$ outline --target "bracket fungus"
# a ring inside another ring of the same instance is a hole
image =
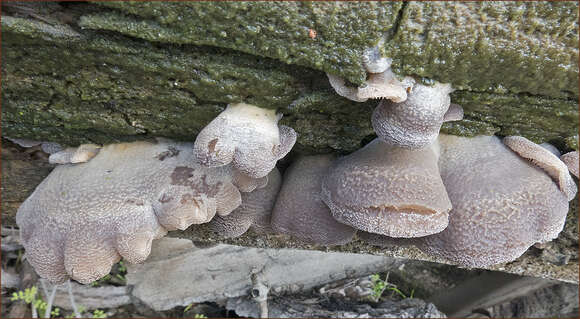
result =
[[[359,87],[354,87],[347,85],[345,80],[335,75],[327,73],[330,84],[339,95],[356,102],[364,102],[370,99],[381,99],[379,98],[389,99],[397,103],[407,100],[407,94],[412,88],[416,81],[411,77],[405,77],[401,82],[392,71],[390,67],[393,59],[381,57],[379,48],[382,46],[384,41],[382,41],[376,46],[363,51],[362,62],[368,74],[368,77],[364,84]]]
[[[277,124],[282,115],[273,110],[264,109],[248,104],[238,103],[228,105],[225,111],[221,113],[198,134],[194,146],[194,152],[201,163],[209,167],[219,167],[233,162],[233,166],[249,177],[258,178],[266,176],[275,166],[276,162],[287,154],[292,149],[298,135],[292,128]]]
[[[22,147],[27,148],[31,148],[40,145],[42,151],[48,154],[52,154],[58,152],[62,150],[62,146],[60,144],[53,142],[47,142],[37,141],[26,139],[13,138],[5,136],[2,137]]]
[[[100,150],[101,146],[93,144],[83,144],[78,147],[74,148],[68,148],[52,153],[49,157],[49,163],[54,164],[59,164],[80,163],[87,162],[97,154]]]
[[[578,178],[579,176],[579,153],[578,151],[574,151],[562,155],[560,158],[561,161],[565,163],[571,173]]]
[[[544,170],[547,174],[551,176],[558,185],[561,191],[566,194],[568,200],[572,200],[576,194],[577,188],[569,173],[568,168],[564,162],[563,162],[549,150],[539,145],[534,143],[523,137],[517,136],[508,136],[503,139],[503,143],[523,158],[529,160],[536,165]]]
[[[453,207],[449,214],[449,226],[440,233],[416,239],[419,248],[429,254],[443,258],[464,266],[477,267],[512,261],[524,253],[528,248],[536,243],[546,242],[556,238],[563,228],[568,210],[569,192],[576,190],[561,190],[562,180],[555,183],[548,174],[552,171],[554,164],[553,159],[543,153],[539,156],[527,154],[527,158],[533,158],[533,164],[511,150],[496,136],[481,136],[473,138],[439,135],[441,175]],[[550,152],[537,145],[533,146],[518,138],[503,141],[522,152],[540,149],[553,156]]]
[[[399,103],[384,100],[377,106],[372,115],[372,125],[379,138],[388,144],[408,148],[421,148],[433,144],[437,138],[443,121],[453,121],[462,119],[463,113],[461,107],[455,104],[451,104],[449,95],[452,91],[451,84],[445,84],[437,83],[431,86],[416,84],[405,102]]]
[[[241,193],[242,204],[231,213],[226,216],[215,216],[207,225],[211,231],[218,233],[220,237],[227,238],[232,238],[239,237],[252,227],[262,232],[269,232],[271,213],[282,182],[281,173],[275,168],[268,174],[267,184],[259,188],[247,193]]]
[[[321,199],[321,183],[324,176],[333,161],[334,157],[330,155],[320,155],[302,157],[296,160],[287,170],[284,176],[284,181],[273,210],[271,223],[273,230],[279,233],[290,235],[304,242],[325,245],[339,245],[351,242],[356,230],[350,226],[340,223],[333,218],[329,209]]]
[[[338,221],[365,231],[395,237],[421,237],[442,231],[448,224],[448,215],[451,205],[440,176],[437,164],[437,155],[434,149],[430,147],[417,150],[411,150],[385,144],[377,138],[363,148],[335,162],[322,182],[322,199],[331,210],[332,214]]]
[[[407,100],[407,93],[413,86],[415,82],[411,77],[406,77],[400,82],[394,73],[388,68],[380,73],[369,73],[368,77],[364,84],[359,87],[352,87],[346,84],[345,80],[335,75],[327,73],[329,82],[337,94],[356,102],[364,102],[370,99],[377,99],[381,98],[388,99],[398,103]]]
[[[192,224],[208,222],[215,214],[226,215],[235,209],[241,202],[241,195],[233,183],[232,167],[207,168],[197,163],[192,152],[193,144],[163,141],[156,143],[140,142],[106,145],[89,161],[77,164],[58,165],[21,206],[17,213],[16,220],[21,232],[21,238],[28,260],[40,276],[56,283],[65,281],[70,277],[82,283],[89,283],[109,273],[111,266],[122,257],[133,264],[144,261],[149,254],[152,240],[163,236],[167,230],[184,229]]]

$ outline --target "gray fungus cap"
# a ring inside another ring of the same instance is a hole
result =
[[[206,167],[218,167],[232,163],[234,167],[247,176],[254,178],[264,177],[274,168],[277,161],[285,156],[292,148],[296,141],[297,135],[293,128],[277,124],[281,116],[273,110],[264,109],[248,104],[239,103],[231,104],[202,130],[196,138],[194,148],[197,159]]]
[[[437,163],[437,155],[431,147],[416,150],[412,150],[389,145],[376,139],[363,148],[345,157],[339,159],[332,165],[322,183],[322,199],[329,207],[336,220],[364,231],[395,237],[418,237],[440,232],[448,225],[448,211],[452,208],[441,179]]]
[[[70,277],[82,283],[89,283],[108,274],[112,265],[122,257],[132,263],[143,262],[149,254],[152,240],[164,236],[167,230],[184,229],[192,224],[209,222],[215,214],[227,215],[241,204],[241,195],[233,181],[232,167],[207,168],[197,163],[192,152],[193,144],[162,141],[157,143],[141,142],[106,145],[91,159],[83,163],[58,165],[20,207],[15,218],[21,231],[21,241],[26,250],[26,256],[39,275],[55,283],[63,282]]]
[[[418,245],[426,253],[447,259],[463,266],[478,267],[515,260],[535,243],[549,241],[557,237],[563,228],[568,210],[568,195],[560,187],[542,168],[551,167],[552,163],[543,163],[539,166],[514,152],[495,136],[481,136],[473,138],[439,135],[440,153],[439,163],[443,180],[453,207],[449,215],[449,226],[440,233],[417,239]],[[538,148],[553,156],[550,152],[537,145]],[[513,145],[515,141],[508,139],[508,143]]]
[[[272,217],[272,227],[274,231],[292,236],[304,242],[325,245],[338,245],[345,244],[351,241],[356,231],[353,227],[340,223],[333,218],[329,209],[321,199],[321,182],[334,158],[332,155],[318,155],[298,158],[287,170],[284,176],[284,181],[276,202]]]

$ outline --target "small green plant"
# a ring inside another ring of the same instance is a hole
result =
[[[34,307],[36,311],[39,315],[43,317],[46,311],[48,304],[40,298],[38,296],[38,288],[35,286],[31,286],[33,287],[27,288],[23,291],[18,291],[13,293],[10,299],[13,302],[18,301],[22,301]],[[92,314],[92,318],[107,318],[106,314],[103,310],[95,309]],[[61,308],[55,307],[51,309],[50,317],[53,318],[61,316],[60,309]],[[79,306],[78,309],[81,314],[85,313],[86,308],[82,306]],[[74,318],[74,314],[69,314],[71,315],[64,316],[64,318]]]
[[[108,274],[103,277],[97,280],[90,283],[90,284],[92,287],[96,287],[100,286],[105,283],[109,281],[111,278],[111,276],[112,275]]]
[[[105,276],[100,279],[90,283],[91,286],[96,287],[101,286],[106,284],[121,285],[126,285],[126,277],[127,269],[123,262],[124,261],[119,261],[112,269],[111,273]]]
[[[96,310],[93,311],[92,318],[107,318],[107,317],[104,311],[96,309]]]
[[[403,292],[399,290],[396,286],[392,285],[392,286],[387,287],[387,290],[391,290],[394,293],[396,293],[404,299],[408,298],[407,297]]]
[[[120,273],[122,273],[126,274],[127,270],[127,269],[122,260],[120,261],[119,261],[118,265],[118,269]]]
[[[371,274],[371,279],[373,292],[371,295],[371,299],[376,302],[379,300],[383,293],[386,288],[386,282],[381,279],[379,274],[373,274],[372,276]]]
[[[120,283],[126,284],[126,279],[127,269],[122,259],[117,265],[117,271],[118,273],[114,276],[122,282]]]
[[[31,305],[36,311],[43,316],[48,306],[46,302],[44,302],[41,298],[37,298],[38,290],[36,286],[31,286],[33,287],[27,288],[23,291],[14,292],[10,299],[13,302],[18,301],[22,301],[26,303]],[[60,315],[60,308],[56,307],[51,310],[51,317],[55,317]]]
[[[185,307],[184,311],[183,311],[184,313],[190,310],[195,303],[190,303],[189,305]]]
[[[183,312],[185,313],[189,311],[197,303],[190,303],[190,304],[186,306]],[[207,316],[203,314],[195,314],[194,313],[193,318],[207,318]]]
[[[370,297],[374,302],[378,302],[378,301],[383,294],[385,290],[388,290],[404,299],[409,298],[413,298],[415,289],[412,289],[410,295],[408,296],[399,289],[394,284],[388,283],[389,274],[387,273],[385,280],[381,279],[379,274],[375,274],[371,275],[371,279],[373,292]]]

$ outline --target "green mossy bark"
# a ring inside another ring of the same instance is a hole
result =
[[[394,59],[394,68],[402,74],[423,76],[451,83],[458,88],[482,91],[505,91],[556,96],[578,96],[578,5],[574,2],[504,2],[500,4],[485,2],[410,2],[314,3],[310,2],[268,3],[244,2],[191,3],[151,2],[146,3],[100,2],[114,11],[82,16],[80,25],[87,28],[115,31],[154,42],[206,45],[221,47],[276,59],[288,64],[296,64],[339,75],[359,85],[366,79],[360,58],[364,50],[385,40],[384,53]],[[309,38],[309,28],[318,31],[315,39]]]
[[[400,74],[413,74],[452,83],[455,88],[502,93],[527,93],[557,97],[578,97],[578,2],[572,2],[459,2],[409,2],[405,8],[397,31],[391,41],[387,42],[384,49],[385,53],[394,59],[393,66]]]
[[[484,134],[521,135],[539,143],[549,141],[564,150],[577,148],[578,111],[576,98],[562,97],[577,89],[578,64],[568,58],[577,54],[577,43],[569,40],[577,34],[577,27],[570,26],[567,15],[559,26],[544,25],[558,13],[577,14],[577,4],[507,4],[499,10],[483,4],[401,3],[348,3],[334,4],[314,3],[116,3],[74,4],[58,9],[69,15],[69,19],[54,19],[39,12],[32,16],[17,14],[2,17],[2,129],[6,136],[52,141],[73,145],[89,142],[104,143],[161,136],[189,141],[229,103],[242,101],[267,108],[278,109],[286,115],[281,122],[292,127],[300,134],[295,150],[307,153],[352,152],[374,136],[369,119],[376,102],[356,103],[335,95],[323,71],[338,73],[355,83],[365,77],[359,57],[364,49],[377,43],[381,36],[388,38],[389,51],[400,71],[452,82],[465,86],[452,94],[452,101],[465,107],[465,120],[444,124],[443,132],[467,136]],[[546,59],[554,46],[561,49],[551,57],[563,67],[553,68],[553,63],[534,64],[536,57],[522,52],[544,31],[551,35],[545,52],[536,47],[533,52]],[[493,24],[514,21],[515,17],[544,21],[533,28],[514,25],[516,37],[511,46],[501,46],[508,34],[495,30]],[[476,60],[469,58],[477,47],[465,34],[479,35],[487,32],[490,40],[486,53]],[[492,64],[491,53],[499,55],[510,53],[512,63]],[[180,37],[166,38],[163,32],[145,32],[142,25],[154,25]],[[454,49],[465,53],[444,64],[434,62],[436,57],[450,57]],[[426,24],[427,38],[409,30]],[[318,30],[315,40],[303,34],[309,27]],[[456,43],[441,42],[445,30]],[[458,18],[466,16],[477,27],[471,27]],[[282,51],[263,49],[269,41]],[[515,81],[512,76],[528,75],[528,81]],[[491,31],[479,28],[484,21],[490,21]],[[290,12],[290,20],[282,17],[281,9]],[[542,96],[509,92],[537,92]],[[445,13],[447,19],[432,18]],[[548,75],[547,80],[541,81],[537,77]],[[455,25],[450,32],[445,23]]]
[[[118,2],[96,2],[101,5],[116,9],[115,11],[82,16],[79,24],[86,28],[115,31],[146,40],[156,42],[203,45],[221,47],[256,55],[274,58],[287,64],[299,65],[340,75],[357,84],[364,82],[366,75],[362,67],[361,54],[367,48],[377,45],[387,31],[391,31],[403,2],[205,2],[142,2],[138,3]],[[315,30],[317,37],[311,38],[310,30]]]

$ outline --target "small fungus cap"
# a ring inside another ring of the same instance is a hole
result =
[[[565,164],[568,168],[570,172],[571,173],[578,178],[579,176],[579,153],[578,151],[575,151],[564,154],[560,157],[561,161],[565,163]]]
[[[395,237],[418,237],[440,232],[447,226],[447,213],[452,207],[440,177],[437,165],[437,156],[434,150],[430,148],[411,150],[388,145],[376,139],[365,147],[348,156],[341,158],[334,163],[322,183],[322,199],[330,208],[335,219],[364,231]]]
[[[318,155],[302,157],[293,162],[284,175],[284,181],[273,211],[271,224],[274,231],[292,236],[304,242],[323,245],[339,245],[351,242],[356,230],[350,226],[340,223],[333,218],[329,209],[321,199],[321,185],[322,179],[334,159],[333,155]]]
[[[249,177],[258,178],[266,176],[275,166],[276,162],[287,154],[293,146],[298,135],[292,128],[277,124],[281,116],[276,114],[274,110],[269,110],[243,103],[231,104],[201,131],[197,136],[194,147],[194,153],[199,161],[207,167],[218,167],[233,163],[234,167]]]
[[[566,194],[568,200],[572,200],[575,196],[577,191],[577,187],[571,177],[568,168],[565,163],[561,160],[549,150],[539,145],[534,143],[523,137],[519,136],[508,136],[503,139],[503,143],[520,156],[530,161],[545,171],[548,175],[552,177],[559,186],[560,190]]]
[[[395,75],[389,68],[384,71],[379,73],[370,73],[368,78],[362,86],[358,87],[352,87],[347,85],[344,79],[332,74],[327,74],[329,82],[337,94],[356,102],[364,102],[370,99],[389,99],[395,102],[404,102],[407,98],[407,91],[411,89],[415,82],[411,77],[406,77],[403,81],[399,81]]]
[[[231,213],[225,216],[215,216],[207,225],[211,231],[216,232],[221,238],[233,238],[241,236],[251,227],[256,227],[261,231],[265,231],[269,228],[270,222],[270,218],[274,204],[282,182],[281,176],[278,169],[274,168],[267,177],[267,185],[249,192],[242,193],[242,204]]]
[[[419,84],[415,85],[405,101],[401,103],[396,103],[386,100],[381,101],[374,111],[372,117],[372,125],[379,138],[387,144],[394,145],[406,148],[421,148],[431,144],[436,140],[443,122],[447,120],[456,120],[462,118],[463,112],[459,106],[454,105],[449,113],[450,105],[450,97],[449,95],[452,91],[451,85],[447,84],[436,83],[434,86],[427,86]]]

